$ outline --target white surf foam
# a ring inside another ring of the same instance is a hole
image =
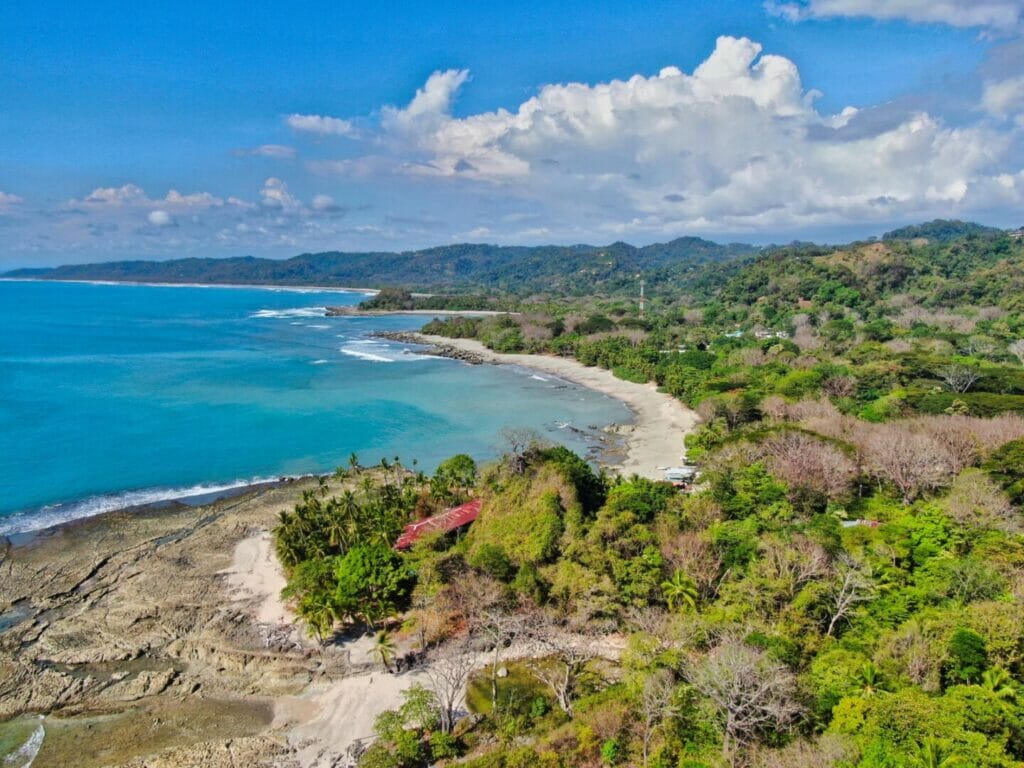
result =
[[[393,358],[363,350],[343,347],[340,350],[342,354],[373,362],[390,363],[397,361]]]
[[[249,316],[253,318],[274,319],[307,318],[326,316],[326,307],[300,307],[296,308],[276,309],[260,309]]]
[[[0,518],[0,535],[27,533],[120,509],[162,502],[234,491],[254,484],[273,481],[278,478],[256,478],[249,480],[236,480],[228,483],[210,484],[199,484],[187,487],[169,488],[154,488],[91,496],[80,501],[50,505],[34,510],[18,512]]]
[[[328,363],[328,360],[324,359],[316,359],[318,360],[314,360],[310,363],[313,365],[322,365]]]
[[[416,354],[404,348],[376,340],[370,339],[358,339],[341,346],[339,350],[342,354],[371,362],[382,363],[405,362],[411,362],[419,360],[432,359],[428,356]]]
[[[313,329],[324,330],[331,328],[329,325],[319,324],[306,324],[305,326]]]

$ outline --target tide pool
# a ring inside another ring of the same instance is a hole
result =
[[[629,420],[628,409],[609,397],[528,370],[507,366],[473,366],[416,354],[416,348],[371,338],[375,330],[414,330],[429,318],[409,316],[327,318],[324,306],[359,303],[355,293],[259,288],[187,287],[0,281],[0,534],[24,531],[124,506],[216,490],[259,479],[332,470],[355,452],[365,465],[396,456],[427,470],[452,453],[465,452],[485,460],[502,451],[501,429],[526,426],[582,452],[587,447],[574,430]]]

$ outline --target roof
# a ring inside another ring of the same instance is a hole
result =
[[[479,516],[482,504],[482,499],[475,499],[465,504],[451,508],[441,513],[408,525],[404,529],[402,533],[395,542],[395,548],[400,550],[409,549],[420,537],[433,532],[449,532],[470,524]]]

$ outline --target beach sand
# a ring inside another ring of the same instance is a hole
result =
[[[438,336],[418,335],[425,343],[446,345],[480,356],[487,362],[522,366],[566,380],[605,394],[622,402],[634,413],[634,422],[617,430],[626,440],[626,457],[620,464],[610,467],[628,476],[635,474],[649,479],[664,480],[664,469],[682,463],[685,454],[684,437],[695,428],[699,420],[697,414],[672,396],[658,391],[655,384],[639,384],[619,379],[610,370],[585,366],[573,359],[538,354],[502,354],[491,351],[478,341],[469,339],[454,339]]]
[[[294,616],[285,605],[280,593],[286,585],[286,579],[282,568],[274,552],[272,537],[269,532],[265,531],[241,540],[235,547],[232,568],[220,572],[226,579],[230,594],[236,601],[247,602],[252,606],[251,613],[254,619],[260,623],[275,626],[294,623]]]

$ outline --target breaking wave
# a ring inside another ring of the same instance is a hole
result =
[[[297,318],[303,318],[324,317],[326,314],[326,307],[302,307],[298,308],[276,309],[259,309],[249,317],[256,318],[284,319]]]
[[[185,500],[200,496],[205,500],[218,495],[240,490],[254,484],[273,481],[278,478],[256,478],[248,480],[237,480],[226,483],[211,483],[175,488],[154,488],[91,496],[78,501],[48,505],[34,510],[22,511],[0,517],[0,535],[28,533],[116,510],[176,500]]]

